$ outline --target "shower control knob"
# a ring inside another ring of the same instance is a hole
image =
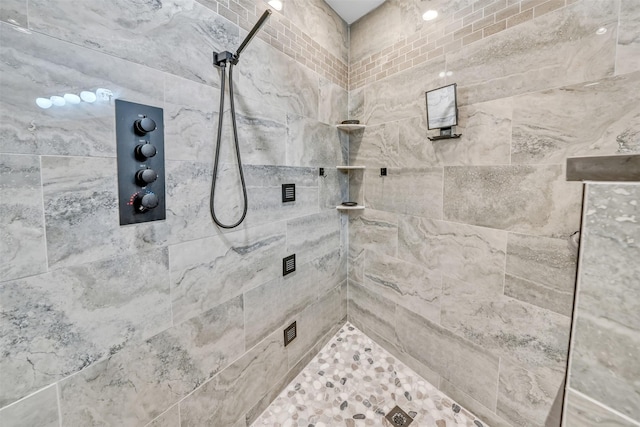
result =
[[[148,193],[143,195],[139,194],[136,195],[133,203],[135,208],[136,212],[143,213],[155,208],[159,205],[159,198],[154,193]]]
[[[136,120],[134,124],[134,128],[136,132],[140,135],[145,135],[146,133],[154,131],[157,127],[157,126],[154,120],[148,117],[144,117],[144,118]]]
[[[151,144],[147,143],[148,144],[140,144],[135,147],[135,155],[137,159],[143,161],[148,158],[155,156],[157,152],[157,150],[155,146]]]
[[[152,169],[143,169],[136,172],[135,177],[138,184],[143,187],[153,182],[158,178],[158,174]]]

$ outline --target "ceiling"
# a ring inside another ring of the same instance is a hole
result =
[[[376,8],[382,4],[386,0],[325,0],[328,5],[349,25]]]

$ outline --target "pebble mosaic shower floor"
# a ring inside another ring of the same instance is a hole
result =
[[[438,427],[459,426],[480,427],[487,426],[469,412],[458,405],[413,371],[387,352],[356,328],[347,323],[292,382],[285,389],[251,426],[256,427],[266,426],[273,427],[321,427],[344,426],[350,427],[371,426],[395,426],[384,417],[397,405],[414,420],[409,427]]]

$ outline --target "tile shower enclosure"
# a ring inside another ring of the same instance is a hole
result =
[[[638,152],[640,73],[640,5],[632,0],[516,0],[440,2],[441,18],[431,24],[420,20],[420,1],[392,0],[348,28],[322,0],[288,0],[244,54],[236,75],[238,122],[250,204],[246,223],[225,233],[210,224],[208,196],[218,113],[219,74],[211,65],[211,51],[234,50],[265,7],[261,0],[194,0],[89,2],[6,0],[0,6],[0,196],[2,235],[0,250],[0,377],[0,418],[9,425],[244,426],[252,422],[347,320],[490,425],[542,425],[555,419],[566,367],[576,255],[566,238],[580,227],[582,185],[564,181],[563,164],[566,156]],[[165,114],[167,221],[124,227],[118,225],[113,99],[117,98],[162,107]],[[423,91],[454,82],[458,84],[462,140],[428,142]],[[222,154],[221,215],[232,219],[242,209],[230,145]],[[40,109],[34,99],[100,88],[109,89],[114,97],[91,104]],[[363,200],[368,208],[361,214],[340,215],[333,208],[345,199]],[[363,133],[340,134],[334,125],[348,116],[368,124]],[[296,182],[296,203],[283,205],[279,200],[280,183]],[[296,319],[300,336],[285,349],[281,329]],[[297,273],[281,277],[281,259],[296,252]],[[369,167],[348,177],[332,167],[349,163]],[[375,172],[381,167],[389,168],[385,178]]]

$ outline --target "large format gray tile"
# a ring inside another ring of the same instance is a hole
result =
[[[116,4],[95,3],[81,7],[65,2],[51,2],[40,0],[30,0],[29,5],[29,22],[30,28],[54,37],[125,59],[197,81],[218,84],[217,72],[211,63],[211,51],[233,50],[238,46],[239,28],[194,0],[171,0],[156,4],[133,4],[121,1]]]
[[[577,249],[572,246],[568,239],[557,239],[513,233],[509,233],[507,249],[505,295],[569,316],[572,312],[577,258]]]
[[[9,280],[45,272],[47,268],[46,251],[44,229],[44,218],[40,172],[40,161],[37,156],[4,155],[0,156],[0,222],[2,226],[0,250],[0,281]]]
[[[140,345],[128,348],[61,382],[61,412],[65,424],[86,426],[117,425],[143,426],[224,368],[243,353],[245,346],[242,338],[243,324],[243,300],[239,297],[198,317],[158,334]]]
[[[459,388],[455,386],[450,382],[446,380],[441,380],[440,383],[439,389],[448,396],[469,410],[484,422],[493,427],[513,427],[513,425],[496,414],[494,409],[490,409],[475,399]]]
[[[175,405],[158,417],[146,426],[148,427],[180,427],[179,412],[178,405]]]
[[[443,275],[443,289],[441,321],[442,325],[498,356],[510,358],[522,366],[534,372],[542,368],[554,370],[559,377],[563,377],[567,358],[570,318],[501,295],[502,287],[489,287],[474,283],[467,283],[453,279]]]
[[[175,321],[180,322],[218,305],[258,285],[278,277],[281,273],[281,260],[285,253],[285,234],[284,223],[277,223],[268,226],[235,231],[230,233],[170,246],[172,310]]]
[[[349,133],[349,165],[355,165],[366,166],[375,168],[386,167],[400,166],[399,149],[399,127],[398,122],[393,122],[376,125],[369,125],[365,129]]]
[[[28,20],[27,13],[27,0],[4,0],[0,6],[0,20],[24,27],[27,27]]]
[[[323,212],[311,215],[300,217],[287,221],[287,254],[296,254],[296,262],[300,265],[313,260],[330,252],[340,248],[341,244],[341,217],[339,213],[334,210],[328,210]]]
[[[95,362],[104,356],[154,335],[172,325],[168,277],[168,260],[166,248],[62,269],[45,274],[3,283],[0,290],[4,313],[1,324],[3,356],[0,360],[3,381],[14,385],[9,388],[1,388],[0,407],[76,372]]]
[[[224,370],[180,402],[181,426],[199,427],[205,425],[232,425],[256,404],[269,389],[270,385],[286,374],[287,370],[286,353],[283,346],[281,330],[275,333],[247,352]]]
[[[587,427],[607,426],[608,427],[637,427],[638,423],[624,418],[603,406],[597,404],[571,389],[567,391],[567,400],[565,425],[570,426],[577,425]]]
[[[0,417],[3,427],[60,427],[58,405],[57,386],[54,384],[40,391],[33,395],[0,410]]]
[[[426,114],[420,116],[398,121],[392,124],[397,124],[399,129],[398,144],[399,147],[397,165],[404,167],[419,168],[441,166],[442,160],[437,154],[437,150],[445,146],[427,139],[428,132]],[[391,162],[380,162],[382,166],[389,166]],[[452,140],[445,143],[452,144]],[[386,124],[391,125],[392,123]]]
[[[618,32],[618,41],[616,53],[616,74],[620,75],[626,73],[640,70],[640,40],[639,36],[640,20],[640,6],[635,0],[621,0],[620,14]]]
[[[321,77],[319,78],[319,97],[318,120],[333,126],[348,118],[348,111],[349,92],[345,89]]]
[[[499,359],[485,349],[475,345],[450,331],[409,311],[397,311],[396,318],[396,330],[400,346],[410,354],[440,375],[444,379],[464,390],[472,397],[490,409],[496,408],[496,393],[498,381],[498,365]]]
[[[372,332],[386,340],[388,342],[395,345],[397,341],[395,329],[396,321],[396,304],[389,302],[386,297],[379,294],[351,280],[350,279],[348,287],[348,319],[361,330],[366,333]]]
[[[347,258],[345,250],[337,249],[321,257],[317,258],[311,262],[312,273],[310,273],[312,278],[318,282],[319,294],[321,296],[332,290],[337,286],[346,281],[347,277]]]
[[[373,209],[442,220],[443,168],[387,168],[387,176],[380,176],[379,169],[365,171],[365,185],[364,194],[366,206]]]
[[[503,282],[507,233],[486,228],[429,219],[406,216],[401,216],[399,220],[398,235],[398,257],[411,263],[423,265],[431,269],[438,269],[450,276],[461,280],[472,281],[481,285],[501,287]]]
[[[287,153],[286,164],[292,166],[329,167],[346,164],[347,162],[346,144],[342,144],[341,134],[335,126],[320,122],[315,119],[306,118],[292,114],[287,114]],[[285,163],[283,158],[280,163]]]
[[[510,166],[445,167],[444,182],[444,216],[447,220],[466,223],[534,235],[566,238],[580,227],[581,185],[577,183],[566,183],[561,165],[521,165]]]
[[[558,164],[563,163],[566,157],[582,155],[601,155],[640,152],[640,144],[636,136],[640,131],[640,109],[634,96],[640,89],[640,72],[596,81],[586,85],[582,83],[576,85],[527,94],[514,98],[512,159],[513,163]],[[591,108],[583,108],[586,104]]]
[[[164,73],[143,66],[36,33],[27,34],[13,30],[11,25],[0,24],[0,70],[2,77],[0,84],[3,96],[0,102],[0,150],[4,152],[85,156],[103,156],[116,157],[116,148],[113,122],[114,112],[113,100],[98,100],[93,103],[82,102],[77,105],[53,106],[48,109],[40,109],[35,102],[38,97],[62,96],[67,93],[78,94],[83,90],[94,91],[101,88],[111,90],[114,98],[163,107]],[[71,9],[80,10],[85,8],[72,7]]]
[[[508,29],[485,39],[475,42],[447,55],[447,71],[451,71],[458,84],[459,99],[458,103],[463,105],[497,99],[533,91],[593,80],[613,75],[614,70],[619,1],[584,0]],[[602,27],[609,29],[603,36],[595,32]]]
[[[349,278],[360,283],[364,283],[364,278],[363,274],[365,251],[371,251],[392,256],[396,256],[398,249],[398,215],[387,212],[367,209],[363,212],[349,214]]]

